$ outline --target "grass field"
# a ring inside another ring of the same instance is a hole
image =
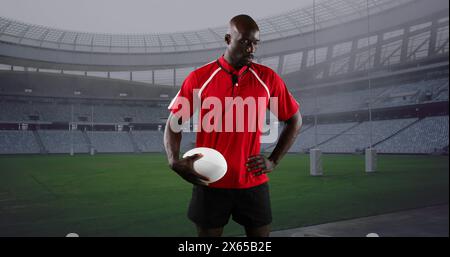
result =
[[[0,156],[0,236],[62,236],[74,231],[82,236],[195,236],[195,228],[186,215],[192,187],[167,168],[164,154],[143,154],[139,155],[53,156]],[[324,177],[310,177],[308,168],[309,155],[287,155],[278,168],[270,176],[273,216],[273,230],[283,229],[328,222],[444,203],[449,203],[449,175],[448,156],[378,156],[378,172],[371,174],[364,173],[364,155],[324,155],[323,162],[325,173]],[[243,234],[242,228],[231,220],[224,234],[230,236]]]

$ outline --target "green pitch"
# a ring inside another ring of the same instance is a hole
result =
[[[186,213],[192,187],[168,168],[163,154],[144,154],[140,155],[52,156],[0,156],[0,236],[64,236],[71,231],[83,236],[195,236],[195,228],[187,218]],[[309,155],[287,155],[275,172],[270,175],[273,215],[273,230],[277,230],[322,223],[444,203],[449,203],[449,175],[448,156],[378,156],[378,172],[371,174],[364,173],[364,155],[327,155],[323,156],[325,176],[321,177],[310,177],[308,167]],[[241,228],[231,220],[224,233],[229,236],[244,234]]]

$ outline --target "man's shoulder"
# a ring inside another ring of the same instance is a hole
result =
[[[270,82],[279,77],[279,75],[271,68],[262,64],[253,62],[251,66],[252,69],[256,74],[259,77],[265,82]]]
[[[187,86],[194,88],[197,88],[201,86],[214,72],[217,68],[217,66],[216,61],[212,61],[191,71],[185,79],[184,83]]]
[[[219,68],[216,62],[216,60],[215,60],[198,67],[191,72],[195,74],[197,78],[199,78],[210,75],[218,68]]]
[[[271,68],[268,66],[264,65],[260,63],[254,62],[252,62],[251,68],[252,68],[256,71],[270,73],[275,73],[275,71]]]

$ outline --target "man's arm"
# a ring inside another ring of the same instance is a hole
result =
[[[300,131],[302,124],[302,119],[301,114],[298,112],[285,122],[286,125],[282,132],[275,148],[271,154],[268,159],[275,163],[276,166],[290,148],[295,141]]]
[[[180,151],[180,145],[182,137],[182,132],[174,132],[171,128],[171,124],[178,123],[182,120],[172,114],[170,114],[166,124],[164,135],[164,144],[168,160],[169,167],[180,175],[182,178],[191,183],[201,185],[205,185],[207,184],[201,180],[208,181],[208,178],[201,175],[196,172],[193,168],[193,163],[202,157],[201,154],[197,154],[180,159],[179,155]]]
[[[286,153],[290,148],[295,141],[300,131],[302,124],[302,119],[301,115],[298,110],[292,117],[285,121],[286,126],[285,126],[275,147],[273,151],[268,158],[261,154],[259,155],[250,156],[247,161],[247,171],[251,172],[256,170],[255,175],[259,175],[270,172],[275,168]]]
[[[171,125],[170,124],[177,118],[171,113],[168,118],[166,124],[164,134],[164,143],[166,154],[168,159],[169,167],[171,167],[171,169],[174,162],[179,160],[180,144],[182,139],[182,135],[181,132],[176,133],[171,129]]]

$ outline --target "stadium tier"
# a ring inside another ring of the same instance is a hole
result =
[[[134,152],[133,145],[128,132],[113,132],[94,131],[87,133],[92,143],[92,147],[98,152],[106,152],[104,153],[113,152]]]
[[[412,153],[427,154],[448,152],[449,138],[448,116],[435,116],[435,117],[382,120],[370,122],[348,122],[342,123],[320,124],[316,128],[310,124],[305,125],[297,140],[289,151],[293,153],[306,152],[315,146],[315,136],[317,132],[317,145],[324,153],[360,153],[370,145],[370,126],[372,126],[372,144],[379,153]],[[164,152],[162,131],[134,131],[128,132],[106,131],[52,130],[38,130],[36,134],[32,131],[18,131],[0,130],[0,154],[33,153],[70,153],[72,148],[74,153],[88,153],[91,147],[98,153],[116,152],[121,153]],[[184,133],[180,149],[184,152],[192,148],[195,144],[195,133]],[[261,149],[267,150],[270,145],[264,144]],[[42,142],[42,150],[38,143]]]
[[[362,85],[360,89],[349,91],[344,91],[330,92],[325,95],[319,95],[317,98],[318,113],[330,113],[351,111],[367,109],[370,101],[372,108],[395,107],[406,105],[410,105],[443,101],[448,101],[449,84],[448,79],[439,79],[435,80],[421,81],[411,83],[394,83],[371,89],[363,89],[368,85]],[[299,94],[298,98],[302,104],[304,115],[313,114],[316,109],[314,95],[310,93],[306,95]]]
[[[5,154],[19,154],[40,153],[40,149],[38,143],[34,134],[32,131],[0,131],[0,153]]]
[[[168,101],[163,102],[162,107],[157,107],[152,101],[140,102],[130,101],[104,100],[102,104],[97,100],[84,101],[78,100],[69,101],[63,98],[37,97],[23,96],[19,97],[0,95],[0,102],[2,107],[0,111],[0,122],[27,121],[59,122],[130,123],[161,123],[166,119],[169,113],[166,108]],[[318,109],[318,114],[347,112],[367,109],[370,101],[373,108],[395,107],[438,102],[448,102],[449,83],[447,79],[435,79],[410,83],[390,83],[380,87],[374,88],[370,91],[363,86],[359,89],[349,91],[345,89],[320,95],[317,96],[317,108],[314,95],[310,92],[294,94],[302,106],[302,115],[312,115]]]
[[[420,121],[415,123],[394,135],[388,140],[382,142],[375,146],[377,150],[384,153],[437,153],[445,151],[448,153],[449,137],[449,116],[440,116],[438,117],[427,117]]]
[[[329,124],[321,124],[316,127],[312,127],[299,135],[299,137],[295,144],[292,148],[292,150],[300,152],[304,152],[316,145],[316,139],[318,144],[322,143],[339,134],[357,125],[357,122],[345,122],[347,123]],[[316,137],[316,132],[317,134],[317,140]]]
[[[34,99],[30,98],[28,102],[7,100],[1,102],[2,107],[0,110],[0,121],[6,122],[9,121],[32,121],[55,122],[69,122],[122,123],[126,122],[143,123],[159,123],[163,119],[167,118],[168,112],[165,108],[161,108],[138,106],[131,106],[112,103],[103,105],[95,104],[83,104],[77,103],[71,104],[39,102],[40,99]]]
[[[75,130],[71,131],[67,130],[38,130],[38,134],[42,142],[47,153],[71,153],[72,150],[75,153],[89,153],[90,146],[90,142],[84,136],[82,131]]]
[[[163,135],[161,131],[132,131],[132,135],[135,141],[140,152],[162,152],[164,148],[163,147]]]
[[[372,139],[372,145],[376,145],[377,143],[382,141],[415,122],[418,118],[410,118],[408,119],[400,119],[380,121],[366,122],[360,123],[348,130],[321,144],[320,147],[324,152],[349,153],[360,152],[369,147]],[[372,129],[372,135],[369,133]]]

